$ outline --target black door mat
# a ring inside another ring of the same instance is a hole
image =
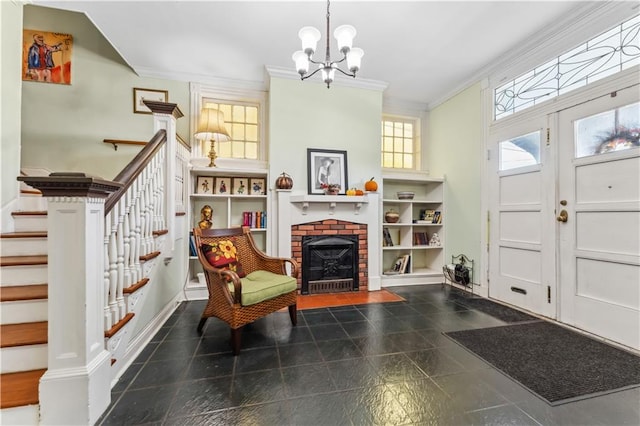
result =
[[[552,405],[558,405],[633,387],[640,386],[640,357],[630,353],[545,321],[537,321],[496,327],[450,332],[445,334],[542,398]]]
[[[537,320],[538,318],[484,298],[476,297],[453,288],[449,294],[449,299],[469,309],[477,310],[492,316],[507,323],[514,323]]]

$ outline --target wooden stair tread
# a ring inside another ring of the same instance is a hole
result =
[[[47,215],[47,211],[13,211],[15,212],[11,212],[12,216],[45,216]]]
[[[25,238],[47,238],[47,231],[35,231],[33,232],[16,232],[6,233],[0,234],[0,238],[4,239]]]
[[[6,324],[0,325],[0,348],[22,346],[40,344],[44,344],[48,342],[48,321],[43,321],[41,322],[37,322],[13,324]]]
[[[0,407],[2,409],[27,405],[38,404],[39,400],[39,380],[46,371],[46,369],[41,369],[12,373],[7,373],[0,375]]]
[[[0,257],[0,266],[11,266],[34,265],[46,265],[48,262],[48,255],[37,255],[35,256],[4,256]]]
[[[48,284],[36,284],[34,285],[28,285],[12,286],[0,287],[0,302],[5,302],[29,300],[39,300],[48,298]]]
[[[42,193],[40,190],[34,189],[22,189],[21,188],[20,193],[25,194],[38,195],[42,195]]]

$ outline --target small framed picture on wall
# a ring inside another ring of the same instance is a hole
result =
[[[198,176],[196,183],[196,194],[213,194],[214,186],[214,181],[213,177],[209,176]]]
[[[232,183],[232,194],[235,195],[248,195],[249,193],[249,179],[245,177],[240,177],[238,178],[233,178]]]
[[[265,179],[263,178],[251,178],[250,181],[249,190],[249,194],[252,195],[264,195],[265,193]]]
[[[215,179],[214,194],[222,195],[226,195],[230,194],[231,190],[231,178],[227,177],[216,177]]]

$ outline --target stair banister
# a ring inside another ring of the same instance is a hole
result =
[[[47,177],[19,177],[22,181],[40,190],[48,200],[49,256],[49,339],[48,370],[40,381],[41,423],[46,424],[94,424],[110,402],[110,390],[115,369],[111,366],[116,348],[124,354],[130,338],[130,331],[108,341],[109,350],[105,350],[105,336],[111,336],[124,327],[133,327],[135,320],[128,322],[134,316],[125,302],[123,290],[148,281],[155,261],[140,262],[142,257],[161,251],[166,260],[172,258],[176,201],[185,197],[176,193],[180,179],[175,172],[186,166],[181,157],[188,158],[182,145],[176,149],[175,120],[182,115],[176,104],[149,102],[148,106],[154,114],[155,135],[112,182],[80,173],[53,173]],[[158,235],[169,234],[168,238],[154,238],[156,230]]]

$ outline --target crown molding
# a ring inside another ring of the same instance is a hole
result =
[[[336,78],[331,84],[336,86],[358,88],[383,92],[388,87],[388,83],[383,81],[369,79],[355,78],[350,79],[346,78]],[[272,78],[278,78],[295,80],[300,81],[300,75],[291,69],[273,66],[266,66],[265,69],[268,76]],[[319,79],[316,83],[323,84]]]
[[[387,114],[398,115],[419,116],[428,110],[428,103],[413,101],[408,100],[383,96],[383,112]]]
[[[256,91],[265,91],[267,87],[265,81],[256,81],[221,78],[205,74],[191,73],[176,71],[178,72],[159,71],[151,68],[133,65],[133,68],[140,77],[155,78],[169,80],[200,83],[211,86],[232,89]]]
[[[428,110],[433,109],[475,84],[488,77],[488,86],[496,86],[500,83],[524,73],[569,50],[617,24],[638,14],[638,3],[634,1],[609,1],[605,2],[585,2],[576,9],[543,29],[516,48],[511,50],[495,61],[477,70],[461,83],[454,88],[428,103]]]

